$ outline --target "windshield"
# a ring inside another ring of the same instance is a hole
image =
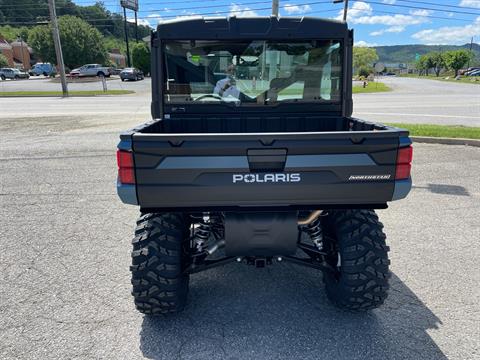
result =
[[[170,41],[165,44],[164,90],[166,103],[227,103],[261,105],[284,102],[314,102],[337,103],[341,101],[342,54],[340,41],[334,41],[263,41],[234,42],[226,41],[200,41]]]

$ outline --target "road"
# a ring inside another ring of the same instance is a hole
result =
[[[107,114],[96,116],[20,117],[0,120],[0,265],[0,359],[7,359],[210,359],[423,359],[476,359],[480,357],[479,250],[480,226],[477,216],[480,212],[480,148],[415,144],[414,188],[408,199],[392,204],[388,210],[379,211],[391,248],[392,289],[385,306],[368,314],[358,315],[337,310],[327,301],[319,272],[286,264],[257,269],[236,263],[192,276],[189,304],[185,312],[175,317],[147,319],[135,311],[130,293],[130,241],[139,209],[121,204],[115,193],[115,149],[119,131],[137,123],[136,119]]]
[[[474,85],[459,83],[447,83],[439,81],[407,78],[397,78],[393,77],[381,79],[393,88],[394,92],[370,94],[354,94],[354,116],[370,121],[381,122],[425,123],[430,124],[480,126],[480,85]],[[135,95],[88,98],[71,98],[67,99],[53,98],[0,98],[0,118],[52,116],[107,115],[130,119],[133,115],[139,122],[148,117],[150,109],[150,78],[144,81],[123,83],[118,80],[112,80],[108,82],[109,89],[131,89],[137,91]],[[0,82],[0,91],[31,90],[59,90],[59,84],[53,84],[48,80],[42,80]],[[72,90],[101,90],[101,83],[88,84],[75,84],[71,86]]]
[[[366,94],[358,94],[354,96],[354,116],[376,122],[416,123],[450,125],[480,126],[480,85],[460,83],[456,83],[410,78],[382,77],[381,81],[392,87],[394,91],[386,93]]]

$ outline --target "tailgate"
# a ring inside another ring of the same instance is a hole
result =
[[[277,207],[322,208],[348,206],[384,207],[386,202],[398,197],[395,179],[397,153],[399,146],[409,146],[408,133],[391,130],[381,131],[317,133],[239,134],[146,134],[136,133],[132,134],[138,204],[143,208],[168,209],[199,209],[241,207]]]

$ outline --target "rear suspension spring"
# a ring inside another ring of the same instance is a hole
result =
[[[194,241],[196,248],[197,252],[199,253],[203,252],[206,244],[210,236],[212,230],[212,226],[210,218],[208,215],[204,215],[197,228],[195,229],[194,234]]]
[[[315,220],[310,223],[303,226],[303,230],[309,235],[312,241],[317,248],[319,250],[323,250],[323,233],[320,220],[321,219],[317,218]]]

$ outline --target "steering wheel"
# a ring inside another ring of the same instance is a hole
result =
[[[217,100],[222,101],[222,97],[220,95],[216,94],[205,94],[195,99],[194,101],[198,101],[202,100],[206,98],[212,98]]]

